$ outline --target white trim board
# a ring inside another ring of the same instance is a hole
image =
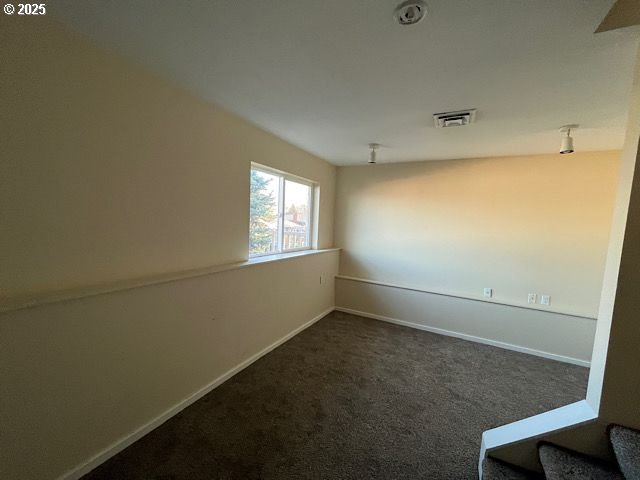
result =
[[[502,305],[536,311],[559,314],[588,319],[593,321],[598,320],[594,316],[585,312],[570,311],[563,309],[559,309],[549,306],[544,307],[537,305],[520,303],[513,301],[498,300],[494,298],[478,297],[466,294],[442,290],[428,289],[414,286],[392,283],[369,279],[338,274],[335,278],[342,280],[369,284],[388,287],[392,288],[444,296],[494,304]]]
[[[339,251],[339,248],[330,248],[326,249],[309,249],[251,258],[245,261],[229,264],[205,267],[191,270],[180,271],[104,283],[69,288],[57,290],[30,292],[8,295],[0,290],[0,314],[7,313],[22,309],[36,307],[49,304],[79,299],[149,286],[216,274],[233,270],[279,261],[284,261],[306,256]]]
[[[293,330],[273,343],[229,370],[202,388],[181,401],[141,427],[121,438],[82,464],[61,475],[57,480],[76,480],[88,473],[147,434],[208,393],[259,359],[323,318],[334,310],[333,306],[307,322]]]
[[[514,351],[572,364],[584,367],[590,367],[590,362],[585,360],[557,354],[489,339],[458,332],[420,324],[372,313],[336,306],[334,310],[342,312],[391,323],[429,332],[461,339]]]

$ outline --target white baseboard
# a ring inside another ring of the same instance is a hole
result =
[[[57,480],[76,480],[92,470],[129,446],[214,389],[256,361],[333,311],[333,306],[287,334],[270,345],[229,370],[204,387],[189,396],[140,428],[120,439],[84,463],[61,475]]]
[[[590,367],[590,362],[585,360],[534,349],[476,336],[425,325],[376,314],[361,311],[343,307],[336,306],[334,310],[342,312],[383,321],[434,333],[480,343],[505,349],[542,357],[554,360],[585,367]]]

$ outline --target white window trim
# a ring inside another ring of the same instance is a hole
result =
[[[316,210],[316,191],[318,187],[317,183],[305,178],[301,177],[276,169],[253,162],[251,162],[250,169],[255,170],[271,175],[277,176],[279,181],[278,215],[278,226],[277,243],[280,249],[274,252],[258,254],[248,254],[248,259],[305,251],[314,249],[314,238],[318,216]],[[286,180],[305,185],[309,187],[309,207],[307,213],[307,221],[308,225],[306,242],[309,246],[290,249],[284,249],[284,208],[285,182]]]

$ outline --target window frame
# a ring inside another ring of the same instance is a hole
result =
[[[260,164],[251,161],[250,171],[255,170],[278,178],[279,187],[277,203],[278,207],[277,216],[277,238],[276,243],[277,247],[275,252],[252,254],[249,250],[248,259],[310,250],[314,249],[313,240],[316,228],[316,221],[317,217],[315,210],[317,184],[311,180]],[[285,206],[284,202],[285,198],[285,182],[288,181],[304,185],[309,187],[307,218],[307,223],[308,227],[306,240],[307,246],[289,249],[284,249]],[[251,240],[249,231],[249,237],[248,248]]]

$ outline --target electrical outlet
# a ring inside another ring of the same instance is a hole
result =
[[[540,298],[540,304],[545,305],[550,305],[550,296],[548,295],[541,295]]]
[[[528,296],[528,304],[536,304],[537,302],[537,294],[535,293],[529,293]]]
[[[484,297],[491,298],[492,296],[492,288],[484,288],[483,293]]]

